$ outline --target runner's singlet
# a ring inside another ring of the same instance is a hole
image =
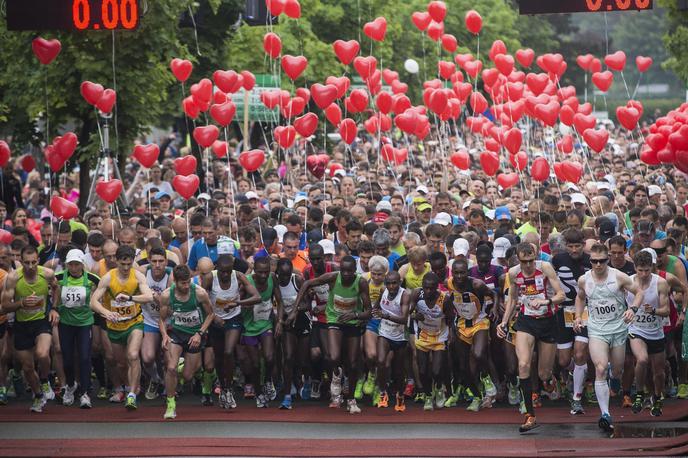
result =
[[[348,287],[343,286],[341,280],[341,274],[338,274],[334,286],[330,291],[326,309],[327,324],[337,324],[339,317],[343,314],[351,312],[362,312],[359,288],[360,276],[356,274],[352,285]],[[344,323],[351,325],[358,325],[358,320],[354,320]]]
[[[530,305],[533,300],[540,299],[549,299],[549,282],[547,276],[542,272],[542,261],[536,261],[534,274],[527,278],[523,273],[520,265],[515,266],[516,270],[515,285],[518,289],[518,304],[519,310],[522,315],[536,318],[552,317],[557,309],[554,304],[550,305],[543,305],[538,308],[534,308]]]
[[[200,331],[203,322],[205,318],[202,310],[196,298],[196,284],[190,284],[189,298],[185,301],[179,300],[176,296],[176,285],[173,284],[170,290],[170,306],[172,314],[172,326],[174,330],[187,334],[194,334]]]
[[[49,286],[45,276],[45,270],[43,266],[38,266],[35,281],[34,283],[29,283],[24,276],[24,268],[17,269],[18,279],[15,288],[15,300],[20,302],[23,298],[35,295],[42,298],[35,307],[28,308],[23,306],[16,311],[14,319],[18,322],[24,322],[40,320],[46,318],[47,302],[49,291]]]
[[[649,340],[658,340],[664,338],[664,333],[662,325],[662,317],[649,313],[645,311],[645,304],[650,304],[655,311],[659,306],[659,297],[657,289],[659,275],[651,274],[651,280],[649,286],[644,290],[643,299],[643,303],[638,309],[633,320],[628,329],[629,333],[639,336]],[[627,292],[626,297],[627,302],[632,304],[635,297],[632,293]],[[630,280],[635,280],[636,275],[632,275]]]
[[[135,325],[143,322],[143,317],[140,304],[133,301],[118,301],[115,299],[118,294],[122,293],[126,295],[136,295],[139,290],[134,268],[131,268],[127,279],[123,284],[118,277],[118,269],[113,269],[109,271],[110,277],[110,283],[104,297],[103,304],[106,309],[116,312],[120,315],[119,321],[115,323],[107,320],[107,328],[113,331],[124,331]]]
[[[243,322],[244,326],[244,330],[243,334],[246,336],[257,336],[262,334],[272,328],[272,320],[271,320],[273,309],[272,301],[273,291],[273,280],[272,275],[268,275],[267,286],[264,291],[259,291],[261,302],[248,309],[242,309]],[[249,275],[247,279],[255,286],[253,275]]]
[[[280,290],[283,306],[283,313],[286,315],[290,314],[293,311],[298,293],[298,289],[296,285],[296,275],[292,273],[290,280],[285,287],[278,283]]]
[[[623,320],[622,316],[626,309],[626,299],[622,290],[619,289],[617,276],[620,272],[616,269],[612,268],[607,268],[607,278],[598,282],[592,277],[592,271],[587,272],[584,276],[585,291],[587,298],[588,316],[588,331],[589,335],[596,335],[605,336],[625,332],[627,332],[628,326]]]
[[[235,302],[240,299],[239,286],[236,271],[233,270],[231,276],[231,283],[229,289],[222,289],[216,270],[212,271],[213,280],[209,295],[215,315],[222,320],[229,320],[239,315],[242,309],[239,306],[231,308],[225,311],[225,307],[230,303]]]
[[[144,321],[144,324],[155,328],[159,328],[160,308],[159,304],[154,301],[152,302],[142,304],[142,309]],[[146,280],[149,287],[154,293],[160,294],[167,288],[169,277],[173,269],[166,267],[164,277],[160,280],[155,280],[152,275],[152,270],[149,265],[146,271]]]
[[[389,296],[389,291],[385,289],[380,298],[380,307],[383,313],[400,318],[402,314],[401,307],[401,299],[405,290],[406,289],[400,287],[395,297],[391,298]],[[400,324],[386,319],[381,319],[379,330],[379,336],[384,337],[392,341],[406,341],[405,330],[404,324]]]

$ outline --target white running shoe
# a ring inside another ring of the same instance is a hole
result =
[[[69,406],[73,405],[75,398],[75,392],[77,388],[77,383],[75,382],[73,386],[65,386],[65,391],[64,389],[62,404],[65,406]]]
[[[91,400],[88,394],[86,393],[85,393],[81,396],[80,401],[80,408],[85,409],[89,409],[92,407]]]

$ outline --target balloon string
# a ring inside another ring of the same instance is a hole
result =
[[[191,233],[190,229],[190,225],[189,206],[188,199],[186,199],[186,217],[187,241],[187,262],[190,257],[192,246],[195,242],[193,238],[189,238],[187,235]]]
[[[44,91],[46,107],[45,117],[46,121],[46,146],[50,144],[50,132],[49,113],[49,109],[48,86],[48,71],[47,64],[44,68]]]
[[[605,28],[605,37],[606,51],[606,55],[609,55],[609,46],[608,27],[608,20],[607,13],[605,10],[604,14]]]
[[[630,100],[631,97],[630,92],[627,84],[625,78],[623,70],[622,72],[621,70],[620,74],[622,78],[627,95]]]
[[[119,147],[118,121],[117,99],[115,96],[114,117],[115,143],[115,153],[113,159],[116,167],[118,160],[117,162]],[[117,95],[117,91],[116,66],[115,61],[116,56],[115,49],[115,32],[113,28],[112,33],[112,62],[113,84],[113,89]]]
[[[259,222],[258,226],[259,228],[259,233],[261,242],[265,248],[265,246],[263,237],[262,226],[262,222]],[[250,174],[253,185],[253,190],[256,191],[257,189],[255,179],[255,175],[252,173]],[[266,251],[267,253],[267,249],[266,247]],[[269,252],[268,255],[269,257]]]
[[[234,212],[235,219],[237,214],[236,207],[236,203],[234,197],[232,182],[232,175],[230,159],[230,154],[228,142],[228,129],[226,125],[224,128],[225,142],[227,146],[227,159],[228,181],[228,191],[230,199],[231,199]],[[230,218],[229,225],[229,229],[230,239],[232,236],[232,222]]]
[[[635,99],[636,95],[640,85],[643,75],[641,72],[632,95],[631,98],[631,99]]]
[[[189,3],[188,8],[194,30],[194,35],[197,52],[198,56],[202,56],[199,45],[197,28],[195,20],[191,6]]]
[[[588,99],[588,73],[586,70],[584,73],[584,95],[585,93],[584,99],[584,103],[587,103]]]
[[[146,194],[147,194],[148,206],[148,210],[149,214],[153,214],[152,213],[151,194],[149,189]],[[146,169],[147,179],[148,182],[151,183],[150,174],[150,169]],[[149,220],[149,229],[152,228],[152,220]]]

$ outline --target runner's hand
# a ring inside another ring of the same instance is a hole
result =
[[[120,317],[118,313],[111,311],[107,311],[103,316],[105,319],[113,323],[117,323],[118,322]]]
[[[283,326],[281,321],[277,321],[275,328],[275,338],[278,339],[281,337],[283,329]]]
[[[297,310],[296,308],[290,313],[289,313],[285,321],[285,325],[289,327],[292,327],[294,322],[295,322],[297,314]]]
[[[425,320],[425,316],[423,314],[415,313],[413,317],[414,320],[417,321],[421,322]]]
[[[217,325],[215,326],[223,327],[224,325],[224,321],[221,317],[215,316],[213,318],[213,324]]]
[[[623,317],[625,323],[631,323],[633,320],[635,316],[635,313],[629,308],[624,312]]]
[[[685,312],[682,312],[678,315],[677,324],[675,325],[679,326],[683,324],[685,320]]]
[[[372,317],[376,319],[381,319],[382,317],[382,312],[380,308],[373,308],[372,311]]]
[[[497,336],[502,339],[505,339],[507,334],[507,323],[503,322],[497,326]]]
[[[54,327],[58,325],[60,320],[60,316],[57,310],[51,310],[49,314],[49,318],[50,324]]]
[[[201,338],[200,334],[196,333],[188,340],[189,349],[193,350],[197,349],[200,345],[201,341]]]
[[[499,313],[496,307],[492,307],[489,313],[489,316],[491,321],[496,323],[499,319]]]
[[[128,294],[120,293],[116,296],[115,300],[118,302],[127,302],[131,299],[128,298],[130,297]]]
[[[39,297],[34,294],[31,295],[26,297],[22,300],[22,306],[25,308],[32,308],[37,306],[42,298]]]
[[[162,338],[161,347],[162,345],[163,350],[169,350],[170,340],[169,335],[165,334]]]
[[[344,323],[350,321],[355,320],[355,314],[352,312],[348,312],[339,316],[338,321],[340,323]]]
[[[574,327],[573,325],[574,332],[579,333],[581,332],[583,326],[583,322],[581,318],[579,317],[574,320]]]

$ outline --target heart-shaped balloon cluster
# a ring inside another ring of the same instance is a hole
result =
[[[78,144],[77,136],[73,132],[69,132],[61,136],[55,137],[52,143],[44,149],[44,156],[52,171],[57,172],[61,170],[65,164],[72,156]]]

